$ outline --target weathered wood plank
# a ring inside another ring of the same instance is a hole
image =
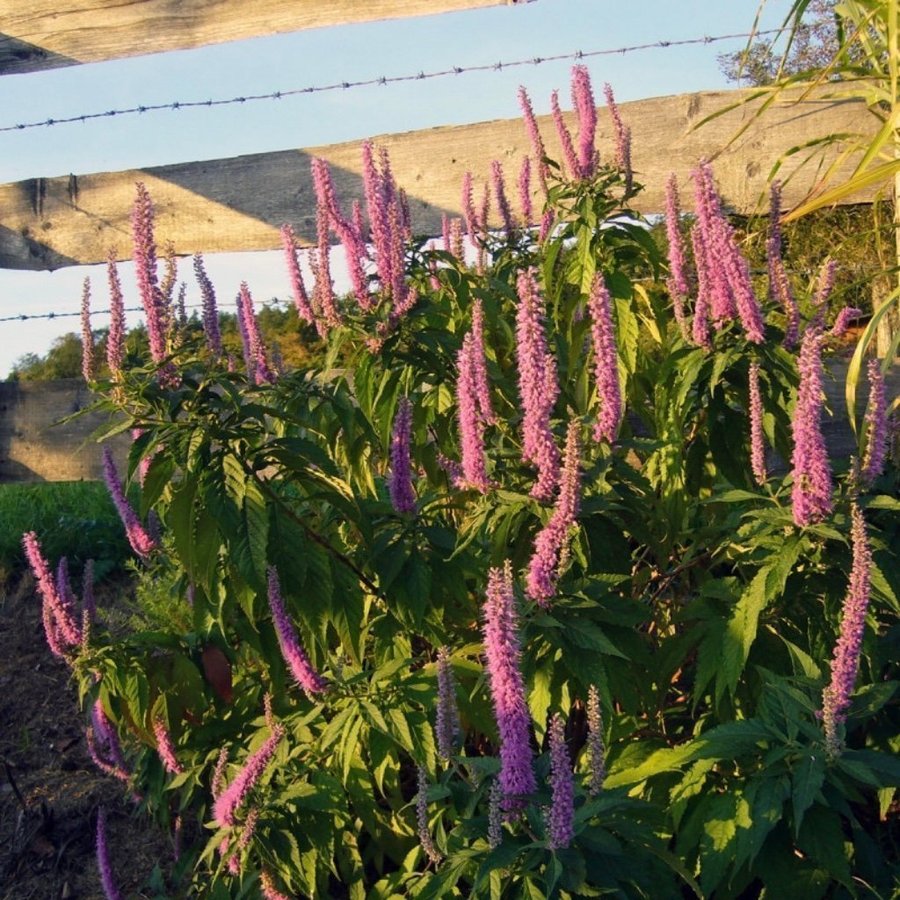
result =
[[[0,74],[16,74],[82,63],[189,48],[252,37],[365,21],[433,14],[496,5],[507,0],[301,0],[123,0],[73,0],[63,5],[56,0],[0,0]]]
[[[0,482],[102,480],[102,451],[91,435],[109,421],[107,416],[91,412],[60,425],[61,420],[93,403],[97,398],[79,378],[45,382],[0,382]],[[111,439],[110,445],[123,473],[131,440],[126,432]]]
[[[305,243],[313,241],[314,199],[309,170],[311,156],[322,156],[332,164],[340,198],[345,203],[362,196],[360,144],[352,142],[303,150],[291,150],[121,172],[37,179],[0,186],[0,267],[38,269],[102,261],[112,246],[121,258],[130,254],[129,216],[136,180],[145,182],[156,205],[159,240],[171,240],[179,253],[273,249],[279,246],[278,226],[290,221]],[[788,149],[827,132],[872,131],[874,119],[860,103],[813,100],[775,106],[751,125],[738,141],[723,149],[752,112],[748,108],[736,109],[696,129],[702,118],[734,101],[739,92],[720,91],[664,97],[621,104],[622,115],[633,131],[634,169],[646,189],[635,205],[646,213],[662,211],[664,184],[671,171],[684,183],[699,159],[715,157],[715,172],[726,201],[737,211],[752,211],[766,191],[766,178],[773,163]],[[375,141],[390,150],[393,172],[410,197],[414,228],[418,233],[439,234],[441,213],[460,215],[460,187],[465,171],[486,179],[493,159],[503,162],[512,197],[517,170],[530,148],[523,122],[513,119],[382,136]],[[782,166],[786,208],[805,196],[817,169],[811,165],[798,172],[799,154]],[[598,145],[602,158],[609,159],[614,152],[608,111],[601,108]],[[550,155],[559,158],[559,148],[552,122],[545,116],[540,123]],[[873,191],[848,198],[852,202],[870,201]]]

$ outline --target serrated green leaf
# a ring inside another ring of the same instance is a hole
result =
[[[805,814],[814,801],[822,786],[825,776],[825,758],[823,754],[804,756],[791,772],[792,786],[792,801],[794,830],[795,838],[799,833]]]

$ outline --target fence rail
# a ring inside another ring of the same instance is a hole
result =
[[[4,24],[0,40],[0,74],[16,74],[158,52],[188,49],[216,43],[327,26],[431,14],[500,5],[506,0],[330,0],[192,0],[175,4],[170,0],[70,0],[64,6],[45,0],[0,0],[0,20]]]
[[[130,213],[136,181],[144,181],[154,199],[158,238],[173,243],[178,253],[261,250],[280,247],[279,225],[290,221],[303,242],[314,243],[315,200],[310,175],[310,158],[320,156],[331,162],[340,199],[346,204],[363,194],[359,141],[332,145],[118,172],[33,179],[0,186],[0,268],[45,269],[102,262],[112,247],[122,259],[130,254]],[[621,104],[622,117],[632,127],[635,176],[647,188],[635,201],[642,212],[660,212],[664,207],[663,188],[670,171],[684,181],[700,159],[715,158],[716,175],[727,203],[738,212],[758,210],[772,165],[790,149],[829,132],[872,134],[876,121],[862,103],[811,98],[781,101],[755,120],[753,104],[737,108],[697,128],[702,119],[746,96],[746,91],[714,91],[649,99]],[[522,120],[512,119],[381,136],[374,140],[389,149],[396,180],[409,194],[415,231],[439,235],[442,214],[461,215],[461,184],[465,171],[485,179],[495,158],[504,164],[510,181],[530,148]],[[780,172],[786,207],[801,201],[822,169],[813,165],[799,169],[802,153],[787,158]],[[601,108],[598,147],[602,158],[610,159],[614,151],[608,112]],[[539,120],[550,156],[561,158],[555,130],[549,116]],[[879,186],[849,198],[847,202],[870,201]],[[833,145],[824,163],[834,159],[839,148]],[[749,125],[739,139],[732,140],[743,125]]]

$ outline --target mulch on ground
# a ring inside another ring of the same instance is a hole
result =
[[[90,758],[85,741],[86,715],[79,710],[76,687],[66,663],[52,656],[44,639],[40,604],[31,575],[25,575],[0,597],[0,840],[0,900],[105,900],[96,865],[95,844],[97,810],[102,806],[107,812],[107,830],[113,870],[123,898],[157,898],[161,895],[149,887],[148,880],[157,863],[165,872],[172,864],[172,841],[138,808],[122,784],[99,771]],[[98,602],[103,603],[102,588],[98,588]]]

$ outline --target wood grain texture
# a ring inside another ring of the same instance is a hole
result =
[[[350,23],[442,13],[503,4],[506,0],[355,0],[71,0],[63,5],[56,0],[0,0],[0,74],[16,74],[75,64],[196,47],[240,39]]]
[[[305,244],[313,240],[314,202],[309,162],[316,154],[331,162],[340,199],[347,210],[351,200],[362,196],[360,143],[352,142],[302,150],[291,150],[121,172],[34,179],[0,186],[0,267],[38,269],[102,261],[112,247],[122,259],[130,254],[130,210],[137,180],[147,184],[157,211],[158,242],[172,241],[178,253],[274,249],[279,246],[278,226],[290,221]],[[734,102],[741,92],[721,91],[649,99],[621,105],[622,117],[632,127],[635,177],[646,186],[635,206],[645,214],[662,211],[665,180],[674,171],[681,182],[686,209],[691,207],[688,176],[699,160],[712,158],[723,197],[732,210],[747,212],[760,208],[770,167],[790,148],[827,132],[872,132],[875,120],[860,103],[814,100],[776,105],[729,146],[729,141],[753,113],[745,106],[695,128],[704,117]],[[439,235],[441,214],[460,215],[460,188],[464,172],[471,171],[478,182],[488,177],[492,159],[503,162],[511,199],[521,159],[531,150],[523,123],[516,119],[382,136],[374,141],[389,148],[394,175],[410,197],[414,229],[421,234]],[[814,181],[817,166],[799,167],[800,154],[787,160],[781,170],[786,209],[800,201]],[[598,148],[603,159],[614,154],[609,112],[600,108]],[[553,124],[546,117],[540,122],[550,156],[560,157]],[[848,198],[848,202],[870,201],[875,190]]]

